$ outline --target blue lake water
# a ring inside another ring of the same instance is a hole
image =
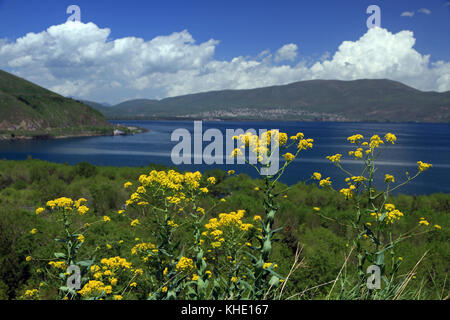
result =
[[[407,185],[399,189],[396,193],[417,194],[427,194],[441,192],[450,193],[450,124],[375,123],[338,123],[316,122],[251,122],[221,121],[219,122],[203,122],[203,131],[214,127],[225,133],[225,129],[278,129],[291,135],[299,131],[303,132],[306,137],[314,139],[314,149],[302,152],[301,157],[293,162],[280,181],[289,184],[294,184],[300,180],[307,180],[315,170],[321,173],[326,177],[330,176],[335,188],[343,187],[345,175],[324,157],[338,153],[343,154],[343,166],[355,175],[359,175],[362,169],[360,162],[351,160],[347,152],[356,147],[346,141],[347,137],[356,133],[360,133],[367,137],[378,133],[382,138],[387,131],[396,134],[398,141],[392,146],[378,159],[378,180],[382,181],[385,173],[393,174],[396,178],[396,182],[404,181],[406,170],[412,175],[417,171],[417,160],[433,164],[432,168]],[[151,163],[173,166],[171,155],[172,148],[179,142],[171,142],[171,134],[175,129],[184,128],[193,133],[193,121],[114,121],[129,126],[137,126],[147,128],[150,132],[129,136],[111,136],[48,140],[18,141],[0,141],[0,159],[21,160],[30,157],[54,162],[74,164],[85,161],[98,165],[117,166],[145,166]],[[181,170],[195,171],[216,168],[226,170],[233,169],[237,172],[244,172],[256,177],[254,170],[247,165],[192,165],[178,165]],[[210,142],[204,142],[203,147],[207,146]]]

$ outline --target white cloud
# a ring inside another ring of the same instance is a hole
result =
[[[369,29],[358,41],[343,41],[334,54],[327,52],[308,68],[306,62],[309,57],[298,57],[298,46],[292,43],[284,45],[273,54],[269,50],[265,50],[255,57],[237,57],[226,61],[214,60],[215,47],[220,43],[213,39],[197,44],[191,34],[186,30],[146,41],[132,36],[109,41],[110,29],[100,28],[92,23],[67,22],[61,25],[53,26],[39,33],[30,33],[12,42],[0,42],[0,67],[66,96],[74,96],[90,100],[117,103],[129,97],[164,97],[219,89],[243,89],[282,84],[308,79],[333,79],[350,80],[364,78],[387,78],[400,81],[419,89],[445,91],[450,89],[450,61],[430,62],[430,56],[421,54],[414,49],[415,39],[411,31],[402,31],[395,34],[380,28]],[[284,65],[281,61],[290,61],[291,65]]]
[[[427,15],[431,14],[431,10],[430,10],[426,8],[422,8],[418,10],[419,13],[423,13]]]
[[[406,12],[402,12],[401,15],[401,16],[412,17],[413,17],[415,13],[412,11],[404,11]]]
[[[299,47],[295,44],[291,43],[285,45],[278,50],[277,51],[275,57],[275,62],[286,61],[292,61],[296,59],[298,54],[297,52],[298,48]]]

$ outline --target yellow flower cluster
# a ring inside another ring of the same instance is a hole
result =
[[[352,156],[353,156],[358,159],[362,159],[363,157],[363,148],[358,148],[354,151],[349,151],[349,155]]]
[[[426,218],[421,217],[419,223],[421,225],[423,225],[428,226],[429,224],[430,223],[426,220],[424,219]]]
[[[176,265],[176,267],[175,267],[177,271],[189,271],[193,269],[194,268],[193,261],[192,259],[182,256]]]
[[[393,224],[396,220],[400,220],[400,218],[404,216],[404,214],[398,210],[396,209],[394,204],[385,204],[385,208],[386,212],[385,221],[386,224]],[[376,212],[372,212],[371,214],[375,219],[379,219],[382,215],[381,213]]]
[[[287,152],[289,153],[287,153],[283,155],[284,159],[288,162],[292,161],[296,158],[295,157],[292,153]]]
[[[336,154],[332,156],[327,156],[326,158],[332,162],[335,163],[339,163],[342,156],[342,154]]]
[[[232,158],[240,156],[244,155],[243,154],[241,150],[242,149],[236,148],[231,152],[231,153],[230,157]]]
[[[39,295],[39,290],[37,289],[33,289],[29,290],[26,290],[23,296],[26,298],[37,298]]]
[[[52,210],[59,209],[63,209],[67,211],[71,211],[75,209],[77,210],[80,215],[82,215],[86,214],[89,210],[89,208],[85,205],[88,201],[84,198],[81,198],[75,201],[70,198],[65,197],[61,197],[56,199],[47,201],[46,206]],[[45,211],[45,209],[41,207],[36,209],[35,213],[38,215]]]
[[[52,210],[56,208],[56,207],[61,208],[66,210],[70,210],[74,209],[72,207],[74,203],[72,199],[66,197],[62,197],[53,200],[47,201],[46,206],[51,208]]]
[[[432,164],[425,163],[421,161],[418,161],[417,164],[418,164],[418,168],[419,172],[422,172],[427,170],[432,167]]]
[[[370,138],[370,142],[369,145],[371,149],[376,148],[377,148],[382,144],[384,144],[384,142],[378,135],[374,135]]]
[[[81,198],[75,201],[74,202],[74,206],[75,208],[79,208],[85,204],[86,202],[87,204],[87,199],[83,198]]]
[[[139,224],[140,224],[140,223],[139,219],[134,219],[136,220],[131,221],[130,225],[133,227]]]
[[[242,218],[243,218],[245,214],[245,210],[239,210],[236,212],[224,213],[220,213],[219,215],[219,219],[215,218],[210,219],[208,224],[204,225],[208,229],[218,229],[222,227],[236,226],[245,231],[253,227],[253,225],[251,224],[246,224],[242,222]]]
[[[52,266],[57,269],[61,269],[63,270],[67,269],[67,265],[66,265],[65,261],[51,261],[48,263],[51,267]]]
[[[246,232],[255,227],[250,223],[244,223],[242,220],[245,214],[245,210],[238,210],[237,212],[223,213],[219,213],[219,219],[215,218],[210,219],[209,221],[205,226],[208,231],[203,232],[201,236],[209,237],[211,247],[214,249],[221,247],[228,237],[226,235],[236,232],[236,229],[241,232]],[[262,218],[259,216],[254,216],[254,221],[258,221]]]
[[[101,259],[101,264],[111,269],[117,268],[130,269],[132,265],[130,261],[129,263],[125,258],[122,258],[118,256],[114,257]]]
[[[257,160],[261,162],[271,155],[269,146],[285,148],[293,144],[288,144],[288,136],[286,133],[275,130],[271,130],[261,133],[261,136],[248,132],[232,138],[241,142],[241,147],[233,150],[230,157],[235,157],[244,155],[241,149],[249,148],[249,150],[257,156]],[[293,143],[298,141],[297,148],[300,150],[305,150],[313,147],[313,139],[304,139],[304,134],[300,132],[293,136],[290,137]],[[291,153],[285,153],[283,156],[288,163],[296,157]]]
[[[126,202],[127,206],[135,204],[142,206],[151,204],[157,208],[159,200],[164,199],[166,205],[169,204],[182,207],[186,203],[191,202],[194,195],[200,192],[207,193],[208,189],[204,187],[201,187],[202,174],[199,172],[190,172],[180,173],[174,170],[164,171],[160,171],[152,170],[148,175],[142,174],[139,178],[140,185]],[[210,177],[206,180],[208,184],[213,185],[217,182],[215,177]],[[149,197],[152,197],[151,202]]]
[[[264,269],[271,268],[269,267],[273,266],[273,268],[277,268],[278,266],[278,265],[271,262],[266,262],[268,263],[264,263],[263,268]]]
[[[124,187],[125,189],[132,186],[133,184],[130,182],[126,182],[125,184],[124,182]]]
[[[394,176],[389,174],[385,174],[385,183],[394,183],[395,181],[395,180]]]
[[[322,187],[330,186],[332,184],[332,180],[331,182],[330,177],[325,178],[327,179],[323,179],[319,181],[319,186]]]
[[[173,220],[169,220],[168,222],[167,220],[167,225],[173,228],[177,228],[178,227],[178,223],[177,225]]]
[[[351,179],[352,180],[356,183],[358,182],[362,182],[368,180],[363,176],[352,176]]]
[[[387,133],[385,136],[385,139],[386,141],[391,143],[394,144],[397,139],[395,135],[391,133]]]
[[[313,179],[320,181],[322,177],[322,175],[320,173],[316,172],[315,172],[313,174]]]
[[[103,282],[96,280],[90,280],[89,282],[84,285],[82,289],[77,292],[83,296],[95,296],[100,295],[103,291],[107,294],[111,294],[112,292],[112,286],[108,285],[106,287]]]
[[[353,197],[353,190],[357,188],[353,185],[350,185],[349,188],[344,188],[340,190],[340,192],[346,199],[347,200]]]
[[[207,181],[211,184],[213,185],[216,184],[216,178],[212,176],[208,178]]]
[[[77,210],[80,215],[82,215],[86,214],[89,210],[89,208],[87,206],[83,205],[81,206],[79,206]]]
[[[348,141],[353,144],[358,144],[360,141],[364,139],[364,137],[360,134],[357,134],[353,135],[347,138]]]
[[[313,146],[314,139],[301,139],[298,144],[297,147],[300,150],[304,150],[311,149]]]
[[[147,186],[153,184],[159,185],[169,189],[178,190],[182,189],[184,184],[189,188],[195,189],[199,187],[202,176],[201,172],[187,172],[184,174],[174,171],[176,170],[163,171],[159,171],[153,170],[147,175],[141,175],[139,179],[143,186]]]
[[[153,253],[157,253],[159,251],[157,250],[155,244],[149,242],[147,243],[141,243],[137,244],[131,249],[131,253],[132,255],[136,255],[138,252],[141,253],[145,253],[149,254]]]

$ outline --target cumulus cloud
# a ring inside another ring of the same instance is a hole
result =
[[[419,13],[423,13],[427,15],[431,14],[431,10],[430,10],[426,8],[422,8],[418,10]]]
[[[106,28],[100,28],[92,23],[69,22],[53,26],[39,33],[30,33],[14,41],[0,41],[0,68],[18,75],[66,96],[74,96],[90,100],[116,103],[129,98],[159,98],[211,90],[232,89],[245,89],[273,85],[285,84],[296,81],[315,79],[333,79],[350,80],[364,78],[387,78],[400,81],[419,89],[445,91],[450,89],[450,61],[430,62],[430,56],[421,54],[414,49],[415,39],[411,31],[402,31],[395,34],[379,27],[370,29],[360,39],[343,42],[334,53],[327,52],[315,63],[307,64],[308,57],[298,57],[298,46],[292,43],[284,45],[273,54],[269,50],[265,50],[255,57],[240,56],[222,61],[214,58],[214,53],[219,41],[212,39],[198,44],[187,30],[157,37],[147,41],[141,38],[129,37],[110,40],[111,31]]]
[[[412,17],[413,17],[415,13],[412,11],[404,11],[406,12],[402,12],[401,15],[401,16]]]
[[[296,59],[298,54],[297,52],[298,48],[299,47],[295,44],[291,43],[283,46],[278,50],[277,51],[275,57],[275,62],[286,61],[292,61]]]

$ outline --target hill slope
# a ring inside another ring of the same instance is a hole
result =
[[[87,105],[75,100],[66,98],[23,79],[8,73],[0,70],[0,133],[4,138],[11,134],[14,136],[21,135],[26,136],[49,135],[47,136],[68,134],[73,135],[84,135],[105,133],[105,130],[112,132],[112,127],[102,114],[98,111]]]
[[[364,80],[349,81],[327,80],[316,80],[296,82],[286,85],[244,90],[232,90],[214,91],[168,98],[161,100],[136,100],[126,101],[113,107],[99,109],[108,119],[169,119],[173,118],[196,119],[274,120],[317,120],[340,121],[393,121],[450,122],[450,91],[442,93],[420,91],[395,81],[383,79],[379,80]]]

